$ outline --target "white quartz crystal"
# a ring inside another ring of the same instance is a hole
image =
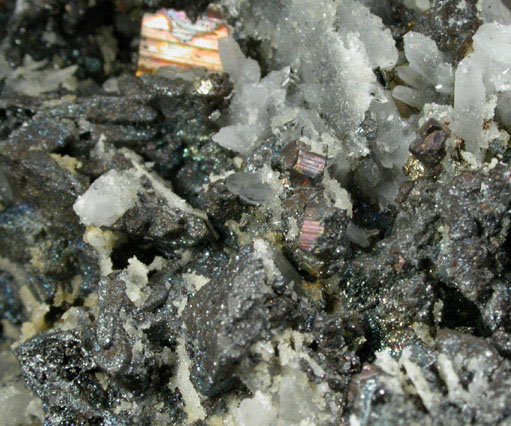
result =
[[[90,225],[86,230],[83,237],[84,242],[92,246],[96,251],[98,258],[101,274],[102,276],[106,276],[113,271],[113,264],[110,256],[116,244],[123,240],[121,236],[109,230],[104,230]]]
[[[370,232],[366,231],[363,229],[358,227],[351,222],[347,225],[347,235],[350,241],[360,246],[365,248],[369,247],[370,243],[368,237],[374,234]]]
[[[140,184],[138,179],[129,171],[123,171],[111,170],[95,180],[87,191],[78,198],[73,207],[74,210],[79,217],[82,223],[89,226],[110,226],[118,219],[129,209],[135,205]]]
[[[334,207],[346,210],[348,217],[352,217],[353,212],[352,211],[353,206],[348,191],[344,189],[338,181],[331,177],[329,171],[325,169],[322,182],[324,186],[325,190],[325,194]]]
[[[504,126],[511,125],[511,110],[509,104],[511,89],[511,25],[503,25],[495,22],[483,24],[473,37],[473,51],[460,62],[456,71],[453,129],[456,135],[465,141],[465,147],[469,154],[475,155],[475,160],[481,160],[490,141],[497,138],[504,140],[509,136],[504,132],[500,131],[492,120],[495,114]]]
[[[228,73],[236,88],[240,88],[247,83],[258,83],[260,80],[261,74],[259,66],[255,60],[245,57],[236,41],[230,37],[219,40],[219,52],[222,64],[223,71]]]
[[[262,138],[268,135],[270,126],[270,119],[269,110],[277,108],[285,102],[286,92],[284,85],[290,70],[274,71],[260,81],[260,70],[257,62],[244,56],[236,42],[231,38],[225,38],[220,41],[220,56],[224,70],[229,73],[234,85],[235,94],[230,105],[230,124],[220,130],[217,134],[213,136],[213,140],[228,149],[244,154],[248,154]]]
[[[124,281],[126,288],[126,294],[131,301],[135,306],[141,308],[149,295],[149,292],[147,288],[149,268],[145,264],[141,262],[134,256],[128,260],[128,266],[121,275],[121,280]]]
[[[428,37],[422,34],[411,31],[404,36],[404,49],[406,57],[409,63],[410,70],[413,71],[419,75],[438,91],[442,93],[449,93],[452,89],[453,71],[451,65],[446,62],[443,53],[439,51],[434,41]]]
[[[405,83],[409,86],[415,89],[422,91],[426,90],[429,86],[429,82],[417,72],[412,69],[409,64],[400,65],[395,68],[396,73],[399,78]]]
[[[369,109],[368,114],[378,125],[376,141],[372,147],[373,151],[383,167],[389,169],[395,166],[400,168],[405,164],[408,157],[408,147],[416,136],[408,124],[400,116],[394,103],[389,97],[384,97],[384,101],[373,101]]]
[[[240,426],[264,426],[277,424],[278,409],[273,405],[271,395],[264,394],[258,390],[252,398],[247,398],[243,400],[235,411],[235,415],[236,423]]]
[[[3,89],[5,92],[12,91],[29,96],[36,96],[62,88],[72,90],[76,89],[77,82],[74,75],[79,66],[75,65],[60,69],[43,69],[47,62],[46,60],[40,61],[35,61],[28,54],[24,58],[23,65],[17,68],[8,74]],[[2,67],[0,63],[0,78],[2,73]]]
[[[498,24],[499,23],[489,23],[481,26],[473,37],[473,46],[475,51],[480,50],[485,52],[489,57],[493,61],[501,63],[510,64],[511,62],[511,26]]]
[[[405,6],[418,12],[423,12],[427,10],[431,7],[430,1],[428,0],[404,0],[403,3]]]
[[[398,85],[392,90],[392,95],[394,98],[403,102],[406,104],[419,109],[422,109],[428,99],[424,95],[421,91],[413,89],[406,86]]]
[[[208,278],[195,272],[189,273],[183,273],[182,276],[184,280],[185,284],[190,292],[194,292],[199,291],[202,287],[206,285],[210,282],[210,278]]]
[[[447,355],[440,353],[437,360],[437,368],[441,377],[447,386],[448,393],[449,399],[458,402],[465,403],[470,400],[469,393],[464,389],[462,384],[460,383],[460,379],[456,372],[452,362]]]
[[[511,11],[509,8],[509,3],[507,0],[479,0],[477,4],[479,10],[479,14],[482,20],[487,23],[496,22],[503,24],[511,24]],[[505,2],[508,6],[506,7]]]
[[[482,74],[478,63],[470,57],[463,60],[459,65],[456,72],[456,79],[454,105],[454,119],[452,127],[456,135],[464,139],[466,150],[478,156],[482,155],[481,149],[488,147],[483,138],[483,127],[485,118],[489,118],[486,109],[486,104],[487,96]]]
[[[398,58],[398,52],[390,30],[384,27],[381,18],[371,13],[369,9],[355,0],[341,0],[338,5],[337,14],[338,25],[342,34],[353,33],[357,34],[364,45],[367,54],[371,63],[372,68],[390,69],[396,65]]]

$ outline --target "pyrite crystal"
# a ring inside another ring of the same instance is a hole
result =
[[[112,1],[0,0],[0,382],[0,426],[133,425],[217,425],[256,426],[511,425],[511,79],[511,10],[504,0],[226,0]]]

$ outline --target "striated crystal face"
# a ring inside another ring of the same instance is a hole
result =
[[[205,13],[198,17],[193,23],[184,12],[171,9],[162,9],[154,13],[148,13],[143,16],[140,35],[140,43],[138,55],[137,75],[150,74],[155,73],[158,68],[166,66],[176,66],[184,68],[203,67],[211,71],[221,71],[222,67],[218,51],[218,45],[219,39],[227,37],[230,29],[222,18],[219,7],[212,4]]]

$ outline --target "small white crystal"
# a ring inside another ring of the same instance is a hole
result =
[[[348,191],[344,189],[341,185],[336,179],[331,177],[328,170],[324,170],[323,183],[325,189],[325,193],[330,199],[334,207],[346,210],[348,217],[352,217],[352,208],[353,206]]]
[[[478,64],[469,56],[459,64],[456,72],[454,106],[454,120],[452,124],[452,128],[457,136],[465,139],[465,148],[470,152],[479,156],[482,148],[486,148],[483,138],[483,129],[484,121],[488,114],[485,109],[486,101],[486,91],[481,71]]]
[[[236,88],[240,88],[247,83],[258,83],[261,75],[259,65],[255,60],[245,57],[236,41],[230,37],[219,39],[219,53],[223,70],[228,73]]]
[[[255,147],[257,142],[269,134],[270,128],[270,119],[269,110],[274,110],[284,104],[286,93],[284,86],[289,76],[289,68],[279,71],[273,71],[260,81],[260,66],[253,60],[244,56],[236,42],[231,38],[221,39],[220,54],[224,70],[229,73],[230,77],[234,83],[235,93],[230,105],[229,124],[213,136],[213,140],[225,148],[247,155]]]
[[[213,136],[213,140],[225,148],[244,154],[248,154],[255,143],[257,138],[255,134],[251,132],[247,132],[245,127],[241,124],[235,124],[221,128],[218,133]]]
[[[451,64],[445,62],[438,65],[437,71],[437,76],[436,80],[435,89],[438,93],[447,94],[452,94],[454,87],[454,69]]]
[[[113,271],[113,264],[110,257],[113,249],[120,239],[119,235],[116,234],[109,230],[101,230],[100,228],[89,226],[86,230],[83,237],[84,242],[92,246],[96,251],[98,255],[98,259],[101,273],[102,276],[106,276]]]
[[[73,207],[75,213],[79,216],[82,223],[88,226],[110,226],[118,219],[129,209],[135,205],[139,188],[139,180],[129,171],[120,171],[112,170],[97,178],[85,193],[79,196]]]
[[[297,424],[304,419],[309,418],[315,414],[317,409],[313,401],[313,392],[305,374],[300,371],[293,371],[293,374],[285,375],[280,384],[279,392],[280,416],[285,424]]]
[[[350,240],[354,243],[364,248],[369,247],[370,243],[368,237],[371,233],[358,227],[351,222],[347,226],[347,235]]]
[[[411,69],[420,75],[434,87],[441,81],[442,87],[447,85],[450,74],[452,80],[452,72],[449,65],[444,61],[444,56],[439,50],[433,40],[422,34],[411,31],[404,35],[404,50]]]
[[[460,378],[456,373],[452,361],[444,353],[439,353],[437,361],[437,368],[443,380],[447,385],[448,395],[449,399],[456,402],[465,403],[470,401],[469,393],[465,390],[460,382]]]
[[[427,121],[432,118],[433,118],[440,122],[449,123],[452,121],[453,107],[449,105],[442,105],[433,103],[429,103],[424,106],[423,110],[423,114],[419,118],[418,126],[420,127]]]
[[[177,386],[184,400],[184,410],[187,416],[185,422],[188,424],[205,419],[206,414],[202,406],[200,396],[190,380],[190,373],[189,369],[191,364],[186,351],[185,344],[183,339],[178,339],[177,351],[178,357],[178,362],[177,371],[171,381],[170,387],[175,389]]]
[[[148,277],[149,269],[145,264],[141,262],[134,256],[128,260],[128,266],[121,275],[121,278],[124,282],[126,286],[126,294],[133,304],[137,307],[141,307],[147,299],[148,295],[146,289],[148,282]]]
[[[408,148],[415,137],[415,135],[406,121],[401,118],[394,103],[387,92],[384,94],[389,97],[383,102],[372,101],[369,111],[369,115],[377,124],[377,132],[376,139],[372,147],[373,151],[383,167],[390,169],[396,166],[400,168],[405,165],[408,157]],[[375,184],[374,180],[371,184]]]
[[[415,389],[426,409],[432,413],[435,407],[438,403],[441,395],[431,390],[429,384],[424,375],[420,367],[415,362],[411,361],[411,351],[410,347],[406,347],[403,351],[400,360],[400,364],[405,370],[408,377],[415,388]]]
[[[119,94],[118,78],[116,77],[112,77],[108,79],[103,83],[102,87],[107,93],[118,94]]]
[[[210,279],[206,277],[195,272],[187,273],[182,274],[183,278],[188,290],[192,292],[195,292],[201,289],[205,285],[209,283]]]
[[[418,12],[423,12],[427,10],[431,7],[430,1],[428,0],[404,0],[403,4],[407,7],[414,10]]]
[[[398,52],[390,30],[383,25],[381,18],[371,13],[369,9],[355,0],[341,0],[338,5],[337,14],[340,33],[345,33],[350,32],[358,34],[365,47],[368,56],[371,63],[372,68],[390,69],[396,65],[398,57]]]
[[[428,81],[420,74],[413,69],[407,64],[403,65],[400,65],[395,68],[397,76],[404,82],[411,87],[422,91],[427,90],[430,85]]]
[[[54,91],[62,87],[71,90],[75,90],[77,82],[74,75],[79,66],[75,65],[60,69],[41,69],[46,65],[47,61],[35,61],[28,54],[24,58],[23,66],[17,68],[8,74],[4,86],[4,90],[11,91],[30,96],[38,96],[44,93]]]
[[[275,264],[274,260],[275,254],[274,249],[269,246],[267,242],[260,238],[255,238],[253,245],[256,256],[262,261],[264,269],[266,273],[267,278],[269,282],[273,282],[278,276],[280,272]]]
[[[392,96],[396,99],[401,101],[406,104],[421,110],[427,101],[425,97],[420,91],[413,89],[409,87],[396,85],[392,92]]]
[[[486,23],[497,22],[503,24],[511,24],[511,10],[503,2],[507,0],[479,0],[477,4],[480,14],[481,19]]]
[[[241,402],[239,406],[235,411],[235,417],[236,421],[239,426],[264,426],[277,424],[277,420],[278,412],[275,406],[273,405],[271,396],[263,393],[259,390],[257,390],[252,398],[246,398]]]
[[[229,192],[238,196],[244,201],[251,204],[256,204],[263,203],[269,200],[272,195],[272,189],[268,184],[263,182],[258,173],[238,172],[228,176],[225,181],[225,185]]]
[[[488,24],[483,24],[473,36],[473,44],[474,50],[480,50],[486,52],[490,58],[494,61],[511,65],[511,25],[503,25],[496,23],[490,23]]]
[[[482,25],[473,37],[474,43],[474,52],[469,55],[474,63],[477,63],[480,68],[488,95],[511,90],[511,55],[508,51],[511,45],[511,25],[503,25],[496,23]]]

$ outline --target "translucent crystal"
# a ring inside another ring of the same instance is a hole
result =
[[[437,47],[435,42],[428,37],[422,34],[411,31],[404,36],[404,46],[405,54],[411,69],[420,75],[434,87],[436,87],[440,79],[444,86],[449,75],[453,72],[449,70],[449,65],[445,63],[444,57]]]
[[[73,207],[74,210],[79,217],[82,223],[88,226],[110,226],[135,204],[137,193],[139,189],[139,180],[133,176],[130,172],[111,170],[95,180],[87,191],[77,199]]]
[[[478,5],[479,10],[480,8],[480,15],[483,21],[489,23],[493,22],[497,22],[503,24],[511,24],[511,11],[509,8],[509,2],[505,0],[479,0]]]
[[[230,124],[213,136],[213,140],[225,148],[244,154],[248,154],[262,138],[268,134],[270,127],[269,109],[276,109],[284,103],[286,95],[286,91],[283,87],[290,70],[274,71],[261,80],[259,66],[256,61],[244,56],[236,42],[232,38],[222,39],[220,46],[220,54],[223,68],[229,73],[235,88],[235,94],[230,105]]]
[[[483,128],[484,120],[487,115],[485,110],[486,98],[486,92],[481,71],[477,63],[476,63],[469,57],[461,62],[458,67],[456,73],[455,95],[454,102],[454,116],[453,129],[456,135],[464,139],[466,148],[470,152],[476,154],[480,154],[481,148],[484,148],[483,135]]]
[[[341,0],[337,10],[337,18],[339,27],[339,31],[343,34],[350,32],[358,34],[365,47],[366,52],[373,68],[389,69],[396,65],[398,58],[398,52],[395,46],[395,42],[389,29],[384,27],[381,18],[371,13],[369,9],[358,2],[354,0]]]
[[[486,52],[492,61],[494,61],[511,65],[511,26],[498,24],[499,23],[489,23],[481,26],[473,37],[473,46],[475,51],[480,50]]]

